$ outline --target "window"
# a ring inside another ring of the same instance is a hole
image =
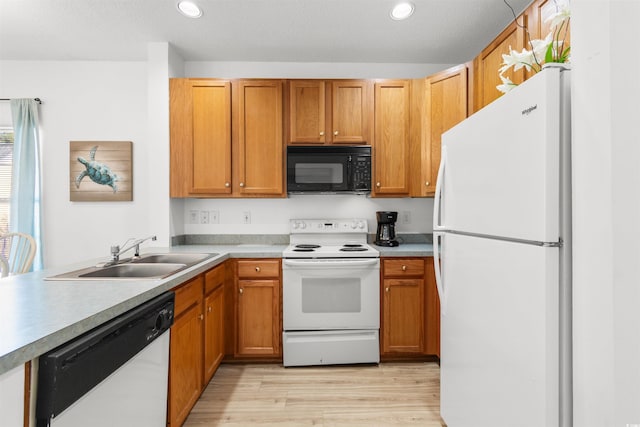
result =
[[[9,228],[10,201],[12,169],[13,153],[13,147],[14,137],[13,128],[9,127],[0,127],[0,234],[6,233]]]

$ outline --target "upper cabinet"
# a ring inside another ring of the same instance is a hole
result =
[[[233,100],[234,110],[234,130],[237,143],[237,154],[234,165],[237,175],[238,187],[233,189],[241,196],[285,196],[284,181],[284,151],[282,131],[283,121],[282,99],[283,95],[283,82],[279,80],[240,80]]]
[[[286,196],[284,184],[283,105],[283,80],[242,80],[234,81],[215,79],[170,79],[170,197],[282,197]]]
[[[229,195],[231,191],[231,151],[232,147],[231,132],[231,83],[226,80],[198,79],[170,79],[170,136],[171,140],[170,175],[171,184],[170,191],[172,197],[179,197],[209,195]]]
[[[375,112],[374,163],[372,196],[381,197],[381,196],[406,197],[410,195],[410,158],[409,154],[410,146],[410,98],[411,82],[407,80],[383,80],[375,83]]]
[[[411,192],[414,197],[434,196],[441,152],[441,134],[446,131],[467,117],[468,89],[468,78],[467,65],[463,64],[440,72],[422,80],[413,80],[415,93],[412,99],[412,115],[417,119],[412,121],[412,167],[414,171]]]
[[[290,80],[288,84],[287,121],[287,135],[286,139],[289,144],[370,144],[372,139],[373,109],[373,82],[366,80]]]

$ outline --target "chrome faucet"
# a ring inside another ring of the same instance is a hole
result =
[[[111,246],[111,251],[112,259],[111,264],[115,264],[119,261],[119,257],[125,252],[133,248],[135,248],[134,258],[139,258],[139,245],[148,240],[156,241],[156,236],[154,235],[148,237],[139,239],[133,238],[127,240],[123,245],[125,247],[121,249],[119,245]],[[132,240],[134,241],[126,247],[125,245]]]

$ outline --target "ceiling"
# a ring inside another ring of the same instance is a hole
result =
[[[177,12],[176,0],[0,0],[0,60],[107,60],[146,61],[148,42],[169,42],[186,61],[340,62],[453,64],[468,61],[478,54],[514,17],[504,0],[412,0],[415,5],[414,15],[404,21],[390,20],[390,8],[400,0],[194,0],[205,12],[200,19],[185,18]],[[508,0],[517,15],[524,10],[531,0]]]

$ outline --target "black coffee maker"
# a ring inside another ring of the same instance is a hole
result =
[[[378,211],[376,214],[378,223],[377,228],[375,244],[381,246],[392,247],[400,245],[396,239],[395,241],[395,225],[398,213],[391,211]]]

